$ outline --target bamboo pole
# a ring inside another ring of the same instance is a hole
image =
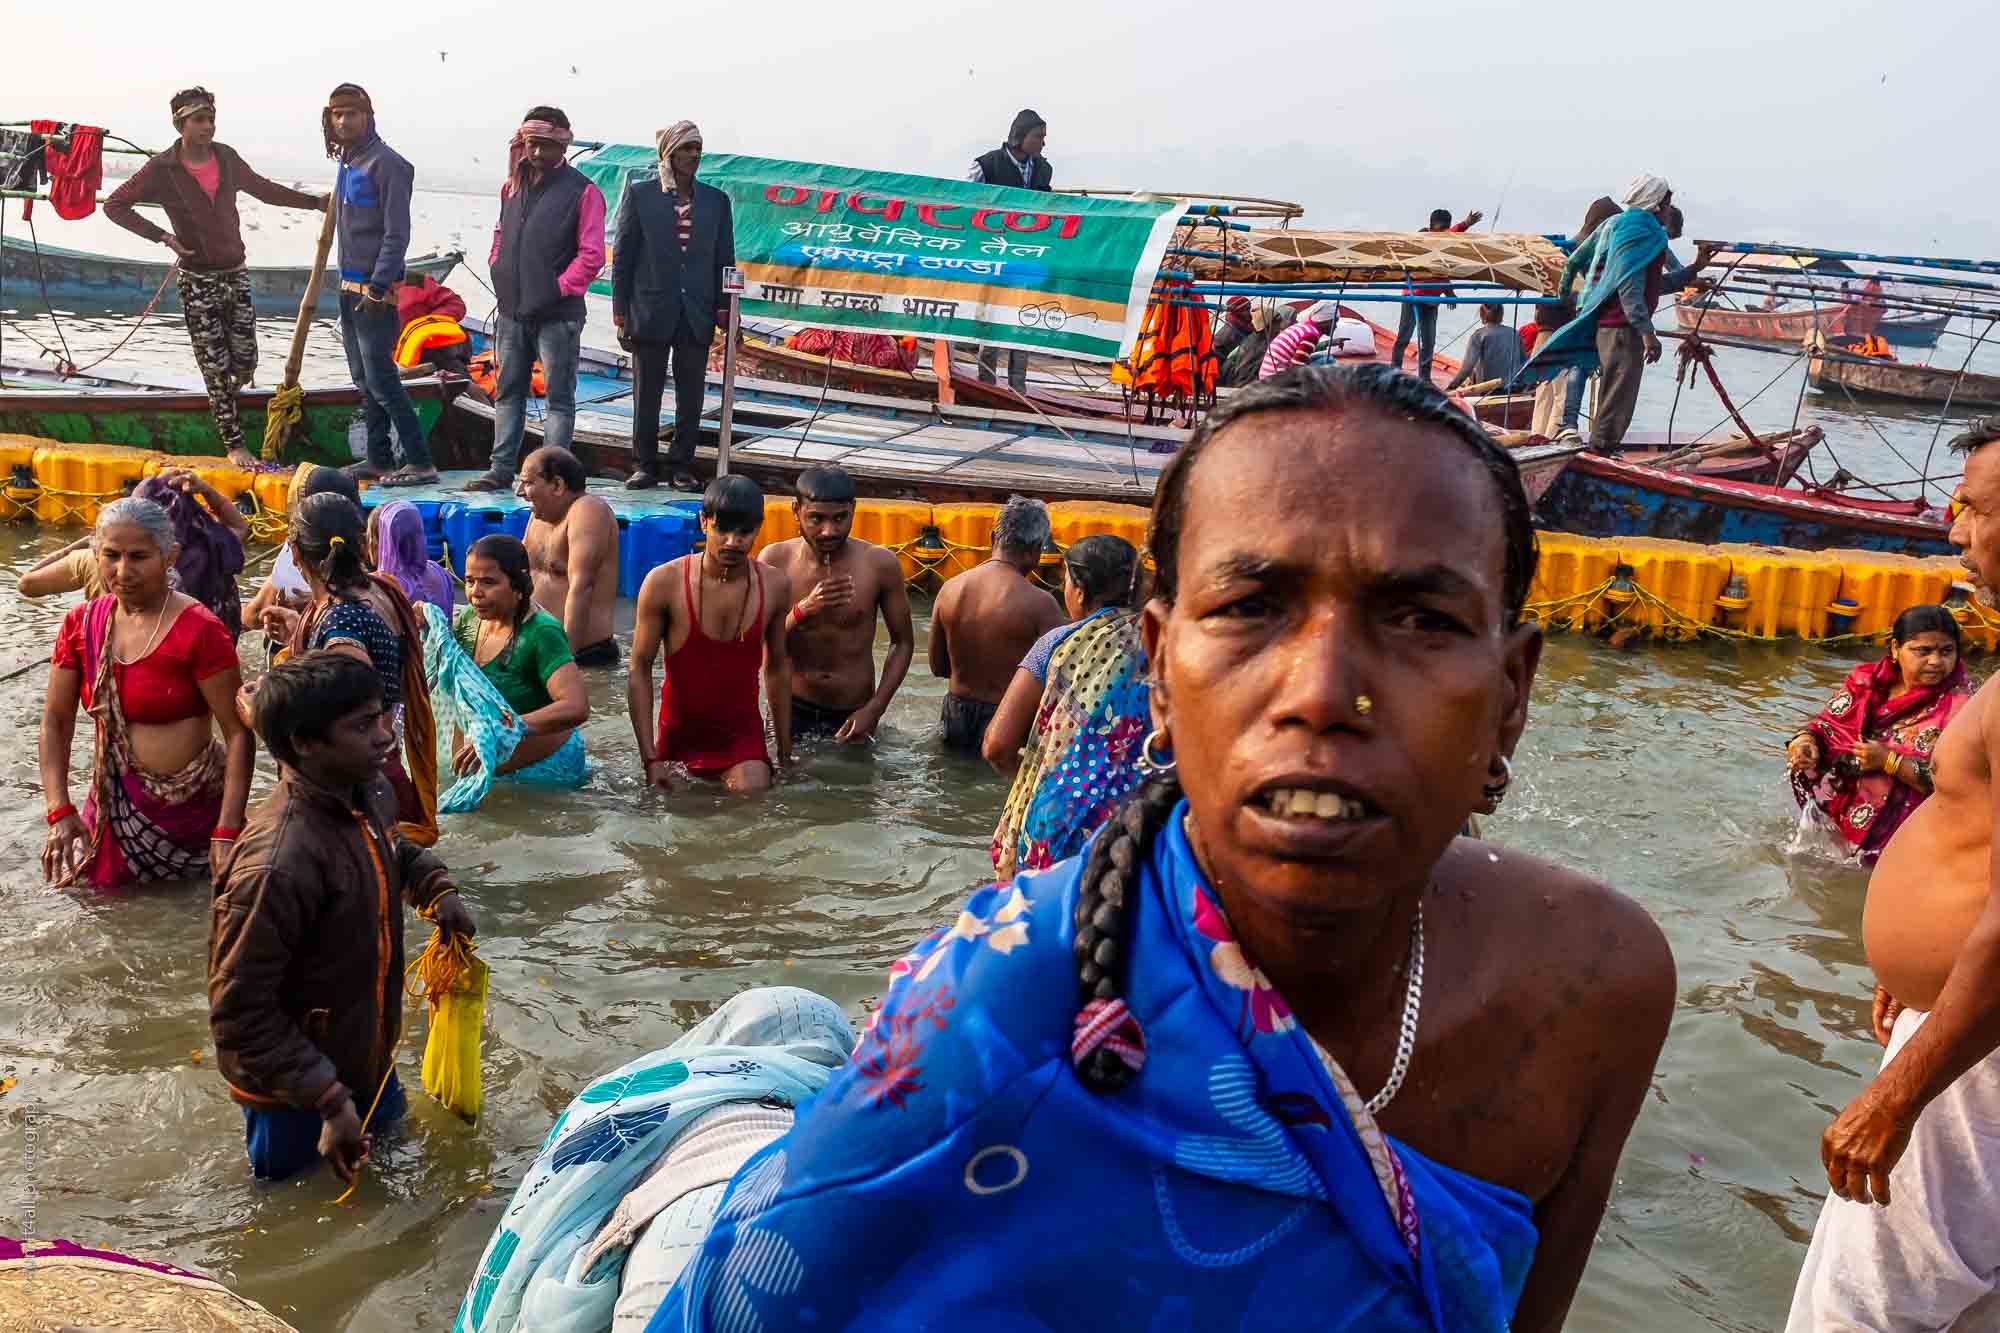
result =
[[[323,219],[317,242],[315,260],[299,310],[281,384],[274,393],[268,407],[263,456],[266,461],[279,461],[291,428],[302,419],[302,393],[299,382],[305,348],[312,321],[317,312],[319,296],[336,229],[335,201],[329,195],[325,202]]]
[[[1768,254],[1781,256],[1882,264],[1984,274],[2000,274],[2000,260],[1980,260],[1915,256],[1894,256],[1862,251],[1837,250],[1769,243],[1696,240],[1697,246],[1713,246],[1718,253]]]

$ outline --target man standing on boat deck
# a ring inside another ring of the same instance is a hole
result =
[[[613,321],[621,341],[633,351],[635,376],[632,448],[635,466],[625,485],[636,490],[658,485],[658,423],[669,362],[675,383],[675,428],[667,461],[675,489],[693,491],[701,489],[692,469],[704,403],[706,366],[717,323],[723,322],[722,272],[735,264],[731,202],[724,192],[695,180],[704,144],[695,123],[684,120],[656,134],[660,173],[630,179],[621,198],[613,249]]]
[[[339,163],[334,196],[340,277],[340,325],[352,380],[363,391],[368,443],[366,460],[348,469],[359,480],[372,480],[387,487],[435,483],[437,474],[416,413],[393,355],[400,332],[397,297],[411,232],[410,208],[414,181],[414,168],[379,137],[370,96],[358,85],[344,82],[333,90],[321,117],[327,155]],[[392,423],[405,460],[398,468],[391,444]]]
[[[1040,500],[1012,497],[996,518],[991,559],[972,571],[947,581],[935,598],[929,637],[929,663],[932,675],[950,681],[941,716],[944,745],[956,752],[978,758],[987,729],[1023,659],[1041,637],[1064,622],[1062,609],[1047,591],[1030,582],[1051,532],[1047,508]]]
[[[914,656],[914,635],[910,608],[900,562],[893,552],[850,536],[857,502],[853,479],[842,469],[829,465],[810,468],[798,477],[794,512],[802,536],[772,545],[760,559],[783,572],[797,601],[789,606],[785,627],[792,669],[792,721],[794,737],[829,736],[840,743],[869,741],[904,678]],[[878,685],[873,666],[877,613],[888,627],[891,645]]]
[[[604,265],[605,201],[599,188],[567,163],[566,152],[574,137],[566,113],[552,105],[530,108],[509,146],[509,170],[488,260],[498,304],[495,439],[488,472],[465,486],[470,491],[504,491],[510,488],[522,444],[532,368],[539,355],[546,383],[545,445],[567,451],[573,438],[577,371],[585,316],[585,293]]]
[[[1887,1048],[1875,1079],[1829,1126],[1818,1146],[1833,1196],[1825,1201],[1795,1292],[1788,1329],[1800,1333],[1831,1329],[1990,1329],[2000,1325],[2000,1231],[1992,1219],[2000,1187],[2000,903],[1995,824],[2000,815],[2000,678],[1989,680],[1947,726],[1935,743],[1934,793],[1889,840],[1869,882],[1863,925],[1864,946],[1877,979],[1873,1008],[1874,1036]],[[1950,535],[1984,602],[2000,587],[2000,417],[1974,420],[1951,448],[1967,456]]]
[[[1430,383],[1440,305],[1405,303],[1402,308],[1397,336],[1392,352],[1391,363],[1397,370],[1402,368],[1404,355],[1414,333],[1417,343],[1417,377]],[[1452,223],[1450,210],[1438,209],[1432,211],[1425,231],[1433,233],[1464,233],[1484,217],[1482,211],[1474,210],[1458,223]],[[1448,297],[1453,292],[1449,285],[1416,285],[1406,283],[1406,295],[1418,298]]]
[[[1040,191],[1052,191],[1052,166],[1042,154],[1047,135],[1046,121],[1033,109],[1024,109],[1016,115],[1004,144],[972,160],[966,179],[976,183]],[[1026,392],[1027,353],[1021,350],[1008,351],[1008,383],[1017,394]],[[999,348],[983,348],[978,355],[978,377],[982,383],[997,383]]]
[[[214,96],[202,87],[175,92],[169,103],[178,142],[150,159],[105,201],[104,214],[114,223],[150,241],[165,245],[177,255],[176,283],[194,354],[208,393],[220,441],[232,463],[253,468],[257,458],[244,447],[237,394],[254,380],[258,359],[254,306],[236,200],[238,190],[271,205],[321,211],[327,199],[275,184],[253,171],[231,147],[214,141],[216,115]],[[139,203],[159,204],[173,229],[165,230],[135,212]]]
[[[579,667],[618,665],[619,651],[613,632],[613,610],[619,582],[618,528],[615,516],[604,499],[586,494],[587,477],[582,463],[568,450],[546,445],[530,456],[522,469],[520,491],[533,512],[523,538],[529,557],[536,605],[561,622]]]

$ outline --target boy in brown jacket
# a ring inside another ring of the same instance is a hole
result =
[[[396,835],[396,801],[380,769],[396,741],[374,667],[339,649],[326,649],[271,668],[256,694],[255,729],[281,765],[278,785],[248,818],[215,883],[209,946],[209,997],[218,1068],[244,1113],[247,1152],[257,1177],[280,1180],[324,1158],[348,1182],[370,1147],[361,1122],[381,1090],[370,1126],[385,1126],[401,1116],[405,1099],[392,1067],[401,1030],[404,971],[402,899],[449,932],[472,935],[475,924],[437,857]]]

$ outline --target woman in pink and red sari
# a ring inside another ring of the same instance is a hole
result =
[[[1940,605],[1919,605],[1902,612],[1892,630],[1888,657],[1854,669],[1826,707],[1789,741],[1787,752],[1794,794],[1802,806],[1810,800],[1829,820],[1864,863],[1872,864],[1901,824],[1933,790],[1933,754],[1939,735],[1971,692],[1961,655],[1961,631],[1955,619]]]
[[[150,499],[125,498],[103,506],[92,542],[106,594],[73,609],[63,621],[54,649],[40,736],[40,765],[49,829],[42,860],[45,875],[53,884],[101,887],[200,877],[219,864],[242,825],[254,756],[253,742],[234,708],[240,672],[234,641],[214,612],[168,583],[178,549],[172,517]],[[70,756],[80,702],[95,722],[94,762],[82,812],[71,800]]]

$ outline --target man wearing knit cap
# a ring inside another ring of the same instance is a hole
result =
[[[1052,167],[1042,153],[1047,137],[1046,121],[1033,109],[1024,109],[1016,115],[1004,145],[973,159],[966,178],[976,183],[1042,191],[1052,190]],[[1014,349],[1008,353],[1008,383],[1018,394],[1026,390],[1027,353]],[[997,383],[998,349],[982,349],[978,359],[980,380],[985,383]]]
[[[735,263],[731,203],[725,192],[695,180],[703,150],[701,133],[692,121],[682,121],[655,134],[661,171],[629,179],[620,203],[613,241],[613,320],[621,341],[633,351],[635,379],[632,448],[636,467],[625,484],[636,490],[659,484],[658,433],[661,402],[670,367],[675,381],[675,428],[667,460],[674,488],[696,492],[702,488],[692,469],[704,401],[705,373],[709,350],[722,315],[722,274]]]
[[[195,87],[173,94],[169,110],[179,138],[170,148],[152,157],[105,201],[104,212],[112,221],[147,240],[167,246],[177,255],[176,288],[182,305],[195,358],[205,382],[219,438],[231,461],[244,468],[255,466],[255,456],[244,448],[237,396],[240,389],[254,381],[258,360],[254,307],[236,199],[239,190],[271,205],[320,211],[326,199],[276,184],[255,173],[230,146],[215,141],[215,98],[207,89]],[[141,202],[161,206],[172,229],[167,231],[136,213]]]
[[[359,480],[371,480],[388,487],[434,483],[438,477],[417,416],[393,356],[400,331],[397,297],[411,234],[412,166],[380,138],[369,94],[357,84],[343,83],[334,89],[322,114],[322,130],[328,156],[339,163],[334,194],[340,277],[340,323],[352,380],[363,392],[368,443],[366,460],[348,469]],[[391,426],[405,458],[399,468],[391,444]]]
[[[488,473],[466,485],[470,491],[506,491],[512,486],[523,437],[533,366],[539,354],[546,384],[545,446],[568,451],[574,432],[576,379],[585,314],[585,293],[603,266],[605,201],[597,186],[568,164],[566,152],[574,137],[566,113],[553,106],[531,107],[509,145],[509,175],[501,190],[501,208],[488,261],[498,305],[495,439]]]

